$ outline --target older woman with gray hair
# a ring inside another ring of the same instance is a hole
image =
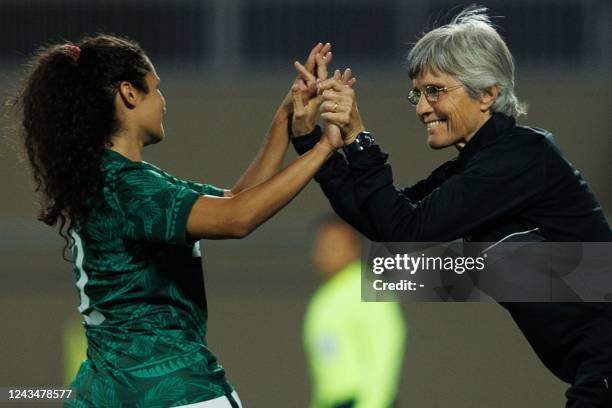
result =
[[[315,177],[337,213],[371,240],[390,242],[443,242],[462,238],[468,241],[497,242],[517,233],[528,240],[559,242],[612,241],[612,232],[595,197],[582,177],[562,155],[551,134],[543,129],[517,125],[516,118],[527,111],[514,94],[514,66],[512,56],[503,40],[492,25],[485,9],[472,7],[463,11],[448,24],[428,32],[417,42],[408,55],[408,71],[412,84],[408,99],[426,130],[427,144],[435,149],[453,146],[459,150],[458,156],[434,170],[429,177],[407,188],[396,189],[387,155],[374,141],[373,134],[367,132],[356,106],[355,91],[336,76],[318,84],[322,93],[321,116],[326,122],[325,133],[340,132],[344,141],[344,156],[336,151]],[[509,311],[545,365],[559,378],[571,384],[567,392],[567,407],[612,407],[609,384],[612,379],[612,307],[602,303],[504,303],[504,307]],[[310,149],[322,135],[318,126],[311,133],[293,139],[294,146],[300,154]]]

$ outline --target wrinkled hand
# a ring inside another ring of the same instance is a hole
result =
[[[302,136],[310,133],[314,130],[317,112],[321,103],[321,98],[317,93],[317,82],[327,78],[327,66],[332,59],[331,46],[329,43],[323,45],[319,42],[311,51],[304,66],[297,61],[293,62],[298,75],[291,88],[290,93],[293,113],[292,118],[292,136],[297,137]]]
[[[321,117],[327,123],[338,127],[341,133],[344,144],[349,144],[353,142],[359,133],[365,130],[362,119],[357,107],[356,99],[356,95],[352,85],[346,78],[352,76],[349,68],[341,77],[335,74],[333,78],[320,82],[318,88],[323,100],[320,106]]]
[[[328,144],[333,150],[340,148],[344,145],[344,140],[343,140],[340,128],[336,125],[326,120],[321,141]],[[352,77],[352,73],[349,67],[342,75],[338,69],[334,73],[333,80],[341,81],[344,85],[352,88],[356,81],[356,79]]]

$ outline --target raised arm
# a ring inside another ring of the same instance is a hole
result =
[[[315,180],[319,183],[324,193],[330,202],[335,212],[348,223],[370,239],[375,239],[368,215],[360,211],[355,198],[352,179],[345,159],[340,153],[334,152],[331,157],[321,168],[315,176]],[[319,140],[323,134],[339,136],[340,132],[337,126],[327,123],[323,131],[319,126],[315,126],[317,116],[323,100],[319,89],[316,97],[309,100],[307,104],[298,104],[303,108],[294,110],[294,131],[292,137],[292,143],[297,153],[301,155],[309,151]],[[296,68],[304,83],[315,83],[320,84],[327,76],[326,65],[317,60],[317,76],[309,72],[297,62]],[[342,74],[337,69],[334,73],[333,79],[339,81],[344,85],[352,89],[356,82],[350,69],[346,69]]]
[[[484,149],[467,163],[461,163],[462,170],[453,172],[454,162],[448,162],[435,171],[430,178],[408,189],[400,190],[394,184],[391,166],[387,161],[388,155],[375,145],[353,152],[347,156],[348,166],[353,183],[356,205],[372,222],[376,241],[439,242],[457,239],[503,217],[512,216],[541,191],[544,185],[544,164],[536,141],[527,140],[523,143],[515,136],[505,138]],[[322,117],[340,128],[346,145],[352,143],[363,127],[359,113],[355,110],[355,93],[334,78],[319,84],[323,90]],[[499,159],[513,157],[513,161]]]
[[[225,197],[215,197],[206,195],[199,197],[193,206],[187,222],[187,234],[192,238],[204,238],[219,239],[244,237],[282,208],[297,195],[334,151],[343,144],[339,131],[327,133],[307,154],[303,155],[282,171],[280,169],[289,138],[290,121],[294,132],[309,132],[309,123],[304,111],[309,110],[317,111],[320,100],[317,95],[315,68],[318,77],[327,78],[327,64],[331,59],[330,44],[319,44],[312,49],[305,66],[296,61],[295,65],[307,74],[308,78],[297,77],[278,111],[270,133],[255,160],[231,191],[226,191]]]
[[[211,239],[240,238],[247,235],[282,208],[300,192],[320,167],[342,143],[340,138],[333,140],[325,136],[307,153],[297,159],[286,168],[266,181],[251,188],[246,189],[231,197],[223,197],[201,196],[193,206],[187,222],[187,234],[192,238],[207,238]]]
[[[418,201],[409,199],[394,187],[391,167],[386,163],[387,155],[376,145],[349,157],[350,169],[355,180],[357,200],[365,212],[377,215],[376,230],[380,241],[427,242],[452,241],[504,219],[512,219],[541,194],[546,185],[545,164],[541,158],[541,152],[533,142],[521,144],[511,138],[507,139],[484,150],[466,164],[464,170],[448,179],[426,197]],[[516,157],[515,161],[501,160],[499,158]],[[522,152],[516,156],[517,148]]]
[[[253,161],[231,189],[225,193],[227,197],[237,194],[245,189],[256,185],[268,179],[279,172],[282,166],[288,144],[293,114],[293,99],[292,95],[296,90],[296,80],[278,108],[274,116],[269,130],[263,141],[261,146]],[[309,73],[314,73],[318,61],[331,60],[330,43],[324,44],[319,43],[311,50],[303,67]],[[310,94],[315,92],[314,83],[309,88],[298,90],[303,94],[302,99],[310,98]]]

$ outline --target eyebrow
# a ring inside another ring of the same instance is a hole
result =
[[[445,88],[445,86],[441,84],[437,83],[439,84],[432,83],[428,83],[423,86],[423,88],[430,86],[437,88]],[[420,91],[417,87],[413,87],[413,90]]]

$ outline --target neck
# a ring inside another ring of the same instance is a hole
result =
[[[360,260],[359,255],[356,257],[352,257],[344,262],[342,262],[341,266],[336,267],[332,272],[332,270],[326,271],[328,272],[324,273],[325,276],[325,280],[328,280],[334,277],[345,270],[347,267],[356,262]]]
[[[129,132],[122,131],[115,135],[112,139],[112,145],[110,149],[124,156],[133,161],[141,161],[144,144],[141,139],[134,135],[127,133]]]
[[[457,142],[454,146],[458,149],[457,150],[461,151],[465,146],[484,125],[492,116],[492,115],[491,111],[487,111],[484,116],[480,119],[479,124],[477,127],[475,131],[468,135],[461,141]]]

